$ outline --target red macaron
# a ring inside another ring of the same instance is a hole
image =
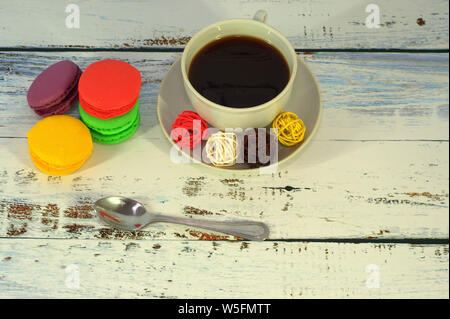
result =
[[[123,61],[109,59],[96,62],[88,66],[79,79],[78,88],[79,98],[80,104],[84,111],[90,115],[100,119],[108,119],[120,116],[130,111],[136,105],[139,95],[141,87],[141,76],[139,71],[134,67]]]

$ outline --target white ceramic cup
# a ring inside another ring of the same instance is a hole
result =
[[[204,28],[193,36],[184,49],[181,60],[182,75],[187,95],[194,108],[200,116],[213,126],[224,131],[227,128],[263,128],[270,124],[288,102],[292,89],[297,70],[297,56],[290,42],[279,32],[265,23],[267,15],[265,12],[260,10],[255,15],[254,19],[232,19],[218,22]],[[251,107],[241,108],[233,108],[217,104],[205,98],[194,89],[188,78],[188,73],[191,62],[196,55],[204,46],[213,41],[232,35],[241,35],[255,37],[265,41],[278,49],[285,59],[288,65],[290,72],[290,78],[285,88],[273,99],[263,104]]]

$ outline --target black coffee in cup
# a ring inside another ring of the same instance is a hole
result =
[[[245,108],[260,105],[273,99],[283,90],[289,81],[290,73],[288,65],[285,59],[278,49],[264,41],[253,37],[245,36],[228,36],[210,43],[201,49],[193,59],[190,65],[188,76],[190,82],[197,92],[207,99],[218,104],[234,108]]]

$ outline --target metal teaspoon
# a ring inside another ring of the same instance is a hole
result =
[[[101,199],[95,202],[95,209],[101,218],[111,226],[125,230],[138,230],[154,222],[166,222],[187,225],[220,232],[250,240],[263,240],[267,238],[269,234],[269,229],[265,223],[248,221],[217,221],[199,220],[187,218],[175,217],[152,213],[147,211],[141,203],[135,200],[119,196],[109,196]]]

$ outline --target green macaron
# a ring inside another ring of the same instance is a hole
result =
[[[79,103],[79,111],[81,119],[91,131],[92,138],[94,142],[104,144],[115,144],[124,141],[133,135],[137,129],[140,121],[139,106],[139,100],[137,100],[136,105],[128,112],[120,116],[109,119],[100,119],[88,114]]]

